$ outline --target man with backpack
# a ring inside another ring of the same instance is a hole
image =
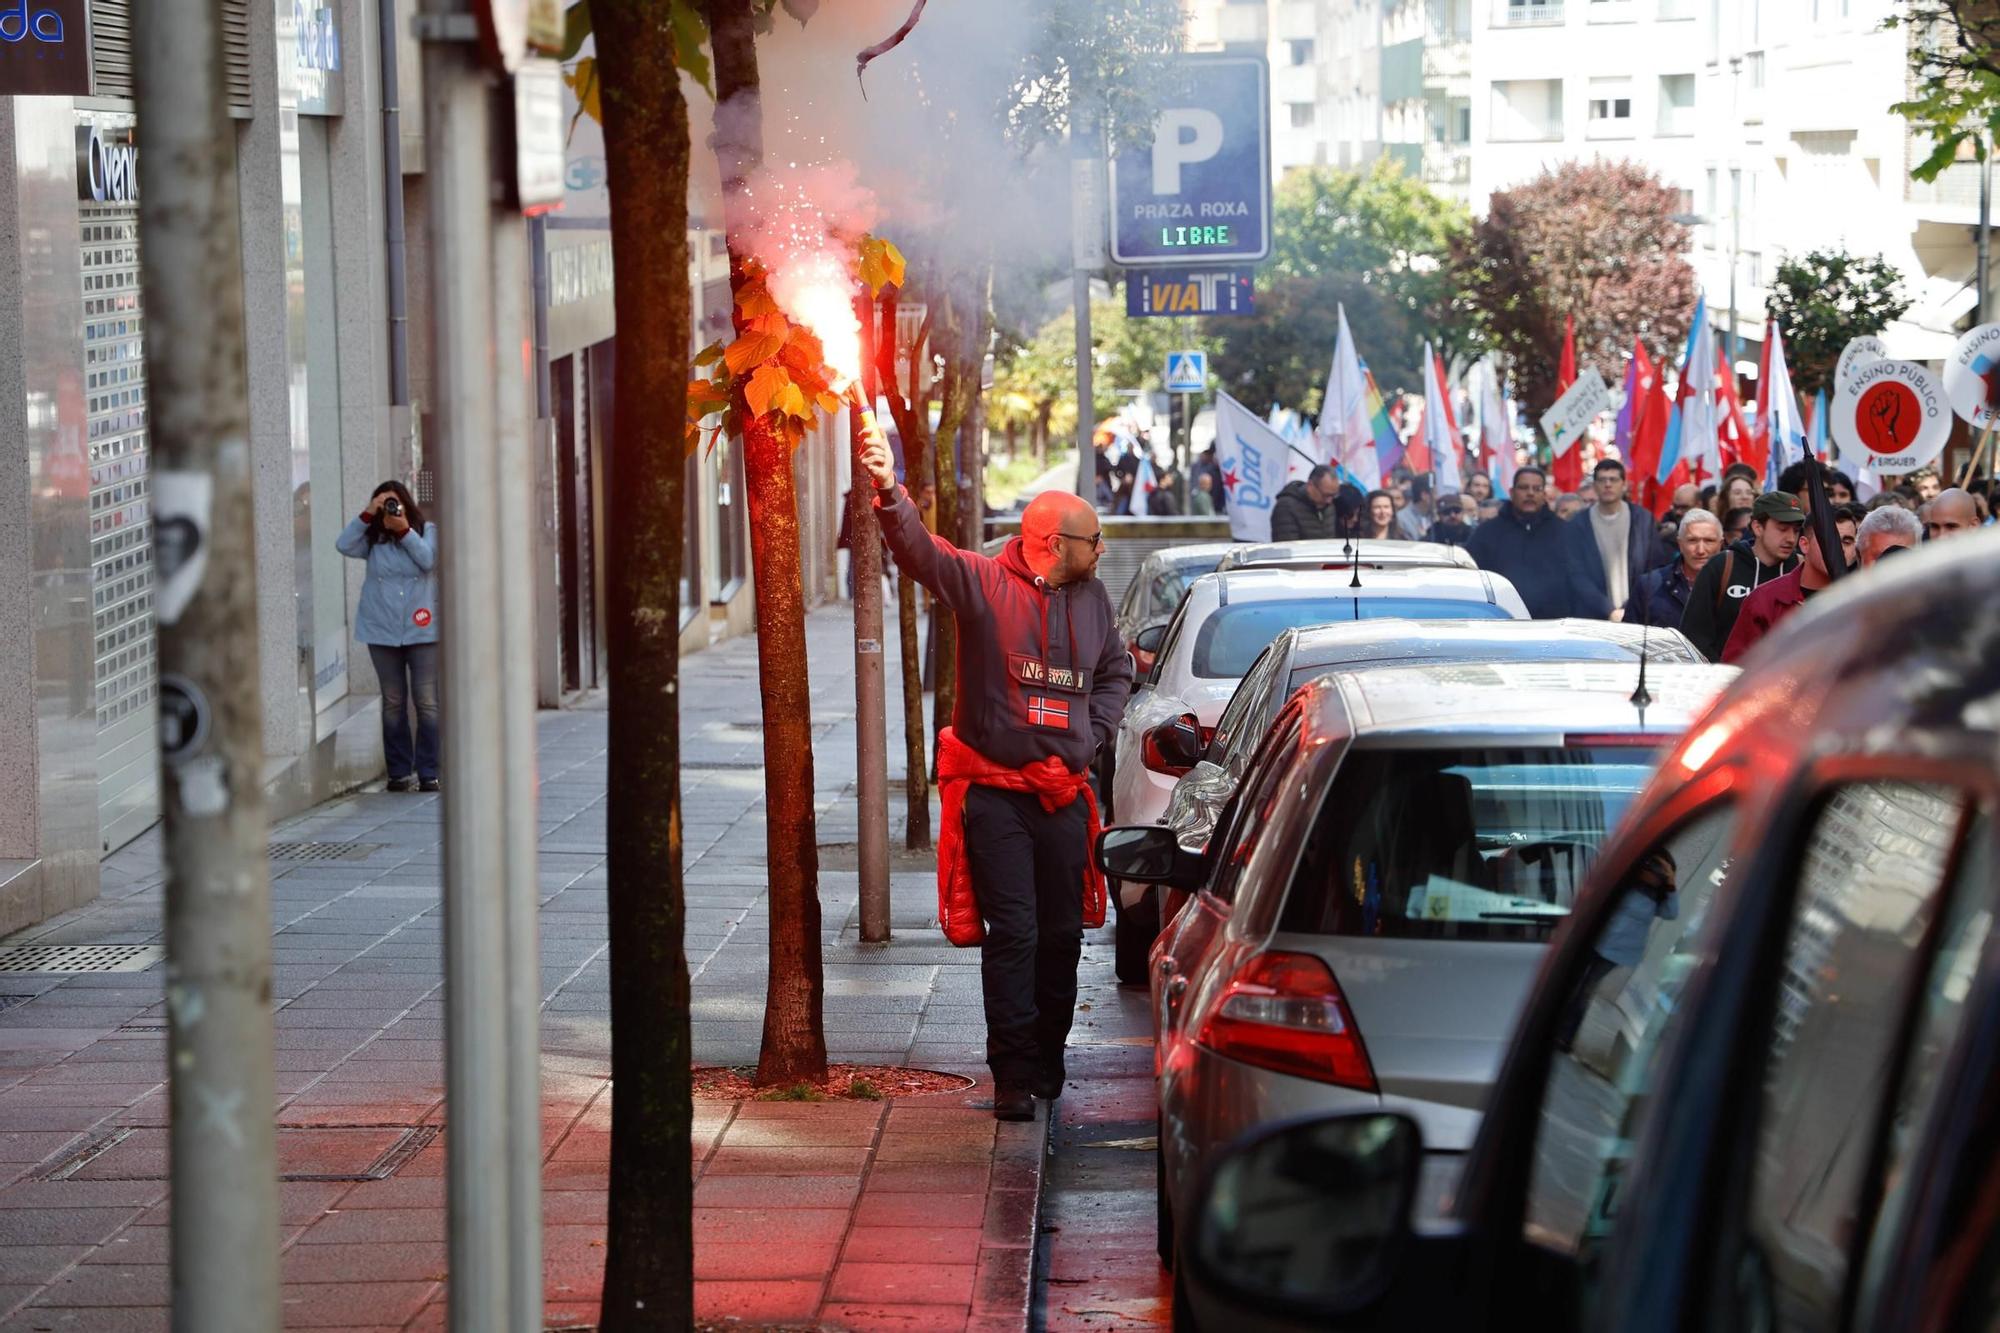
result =
[[[1719,662],[1745,599],[1762,584],[1788,574],[1799,565],[1798,546],[1808,516],[1793,495],[1782,492],[1766,492],[1752,506],[1751,537],[1726,548],[1703,567],[1690,590],[1681,629],[1698,650],[1712,662]]]

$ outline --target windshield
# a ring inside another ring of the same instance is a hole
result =
[[[1193,649],[1191,671],[1197,677],[1240,678],[1279,633],[1289,628],[1340,622],[1386,618],[1433,619],[1509,619],[1507,610],[1485,601],[1408,597],[1324,596],[1306,599],[1246,603],[1220,608],[1201,625]]]
[[[1416,938],[1544,941],[1567,912],[1601,844],[1653,770],[1658,751],[1649,748],[1604,746],[1482,749],[1355,750],[1345,758],[1327,794],[1284,907],[1278,929],[1311,934]]]

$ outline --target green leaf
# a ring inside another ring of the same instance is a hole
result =
[[[564,63],[576,58],[584,41],[593,32],[588,0],[577,0],[566,10],[563,44],[557,58]]]
[[[672,0],[668,18],[674,35],[677,67],[693,78],[713,97],[714,89],[709,57],[703,48],[708,35],[706,20],[700,9],[690,0]]]
[[[1914,179],[1925,182],[1934,182],[1941,173],[1957,161],[1959,147],[1969,137],[1964,131],[1947,136],[1938,142],[1930,156],[1912,170],[1911,174]]]

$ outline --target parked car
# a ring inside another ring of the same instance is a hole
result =
[[[1217,1158],[1200,1194],[1187,1198],[1176,1326],[1231,1330],[1505,1328],[1531,1310],[1537,1329],[1940,1331],[1993,1329],[2000,1315],[2000,1106],[2000,845],[2000,534],[1941,541],[1840,583],[1784,622],[1744,663],[1745,672],[1672,751],[1601,852],[1578,903],[1541,967],[1461,1179],[1441,1223],[1412,1224],[1427,1128],[1394,1109],[1269,1125]]]
[[[1344,569],[1359,565],[1365,569],[1435,567],[1478,568],[1475,560],[1461,547],[1418,541],[1333,538],[1277,543],[1241,544],[1229,549],[1221,558],[1216,569],[1267,567],[1302,569]]]
[[[1208,747],[1172,788],[1161,822],[1174,829],[1183,846],[1197,852],[1205,846],[1219,812],[1235,789],[1257,745],[1290,695],[1308,681],[1334,670],[1458,663],[1592,661],[1636,663],[1642,651],[1653,662],[1701,663],[1706,660],[1680,632],[1591,619],[1527,621],[1408,621],[1387,619],[1283,630],[1252,667],[1220,716]],[[1171,921],[1175,904],[1169,900],[1161,919]]]
[[[1134,574],[1119,603],[1116,625],[1133,656],[1139,676],[1148,672],[1165,629],[1195,577],[1214,571],[1219,561],[1235,548],[1229,543],[1196,543],[1162,548],[1148,555]]]
[[[1468,1149],[1513,1023],[1549,939],[1568,911],[1598,850],[1666,747],[1735,673],[1709,665],[1649,664],[1642,694],[1637,663],[1510,662],[1331,673],[1295,693],[1256,752],[1222,834],[1197,858],[1165,826],[1113,828],[1101,837],[1101,865],[1118,878],[1201,889],[1153,970],[1160,1127],[1163,1244],[1208,1155],[1259,1124],[1315,1110],[1392,1108],[1411,1117],[1434,1154]]]
[[[1386,570],[1305,571],[1250,569],[1205,575],[1192,582],[1149,674],[1136,685],[1115,741],[1109,806],[1120,823],[1151,823],[1159,818],[1175,783],[1208,743],[1209,734],[1246,671],[1281,630],[1297,626],[1388,617],[1401,618],[1528,619],[1527,609],[1507,579],[1488,572],[1445,567]],[[1143,981],[1146,953],[1159,926],[1157,904],[1135,886],[1119,892],[1117,971],[1121,981]]]

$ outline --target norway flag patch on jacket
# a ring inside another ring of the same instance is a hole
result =
[[[1065,700],[1036,695],[1029,695],[1026,702],[1027,720],[1029,725],[1064,730],[1068,729],[1070,704]]]

